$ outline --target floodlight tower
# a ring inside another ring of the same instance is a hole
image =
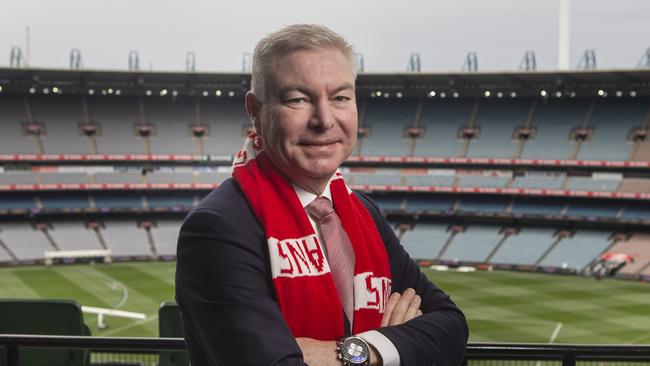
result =
[[[24,66],[23,59],[22,49],[21,48],[17,46],[13,46],[11,49],[10,54],[10,67],[15,68],[19,68],[23,66]]]
[[[365,64],[364,57],[362,53],[356,53],[356,61],[357,73],[363,73],[365,70]]]
[[[186,71],[189,72],[195,72],[196,68],[196,57],[195,52],[190,51],[186,53]]]
[[[469,51],[467,55],[464,64],[463,62],[462,70],[464,71],[473,72],[477,72],[478,70],[478,60],[477,53],[474,51]]]
[[[139,70],[139,55],[137,51],[132,49],[129,53],[128,60],[128,70],[131,71],[135,71]]]
[[[81,54],[80,50],[75,48],[70,51],[69,63],[70,69],[75,70],[79,70],[82,66],[82,61]]]
[[[648,47],[637,64],[637,67],[642,68],[650,68],[650,47]]]
[[[243,54],[242,59],[242,72],[245,73],[250,73],[252,70],[252,57],[251,53],[247,52]]]
[[[420,72],[421,70],[421,61],[420,54],[416,52],[412,52],[410,56],[409,61],[407,68],[407,71],[412,72]]]
[[[570,42],[570,0],[559,0],[559,29],[558,68],[561,70],[568,70],[570,67]]]

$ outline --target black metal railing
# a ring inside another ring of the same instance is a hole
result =
[[[650,365],[650,345],[586,345],[564,344],[516,344],[494,343],[470,343],[467,347],[465,365],[472,366],[506,365],[519,366],[527,365],[534,366],[615,366]],[[138,361],[138,364],[158,364],[156,357],[162,352],[185,351],[185,341],[181,338],[131,338],[68,336],[22,335],[0,334],[0,347],[5,348],[6,366],[18,365],[19,348],[57,348],[89,350],[93,353],[101,353],[116,354],[120,353],[149,355],[149,362]]]

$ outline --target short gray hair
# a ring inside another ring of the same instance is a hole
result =
[[[267,96],[268,79],[270,75],[273,61],[278,58],[294,51],[333,47],[338,50],[350,61],[356,79],[356,56],[353,46],[337,33],[324,26],[312,24],[294,24],[268,35],[258,42],[254,50],[252,62],[251,90],[258,99],[265,100]]]

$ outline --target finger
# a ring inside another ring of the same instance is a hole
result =
[[[416,313],[416,317],[419,316],[423,315],[423,312],[422,311],[418,309]]]
[[[392,294],[389,298],[388,302],[387,302],[380,326],[383,327],[388,325],[391,317],[392,317],[392,314],[393,310],[400,299],[401,298],[401,294],[396,292]]]
[[[389,325],[398,325],[404,323],[404,316],[412,300],[415,295],[415,292],[411,287],[404,292],[392,312],[391,317],[389,321]]]
[[[415,295],[412,300],[408,307],[404,316],[404,320],[402,321],[406,322],[416,317],[417,312],[419,309],[421,303],[421,299],[419,295]]]

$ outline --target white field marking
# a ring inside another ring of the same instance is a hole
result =
[[[642,335],[631,340],[622,343],[627,344],[635,344],[641,340],[648,338],[650,339],[650,333],[644,335]]]
[[[513,323],[526,324],[534,324],[547,325],[550,323],[555,323],[552,321],[547,320],[527,319],[512,319],[514,318],[506,319],[485,318],[475,317],[469,317],[469,319],[474,320],[479,320],[495,322]]]
[[[564,323],[558,322],[550,338],[548,343],[553,343],[559,334]]]
[[[107,282],[109,287],[113,290],[121,289],[122,295],[120,299],[115,305],[111,306],[112,308],[117,309],[121,307],[125,304],[128,299],[129,293],[128,295],[128,290],[127,286],[111,277],[103,273],[98,271],[94,271],[94,274],[99,277],[104,278]]]
[[[130,324],[127,324],[117,328],[108,330],[109,331],[104,332],[101,336],[108,336],[122,331],[142,324],[148,323],[150,322],[158,319],[158,315],[156,313],[155,315],[147,316],[147,319],[138,321]]]

